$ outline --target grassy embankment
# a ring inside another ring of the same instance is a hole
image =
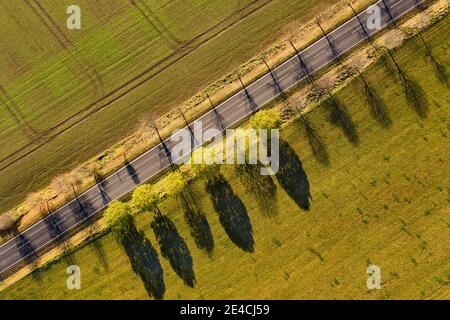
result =
[[[4,4],[0,11],[1,25],[5,36],[2,51],[0,83],[14,102],[16,115],[22,123],[19,127],[5,108],[0,109],[1,167],[45,142],[43,146],[32,154],[1,171],[0,190],[0,211],[8,210],[22,201],[28,193],[47,185],[51,179],[100,153],[135,129],[138,121],[145,115],[154,119],[193,96],[201,89],[265,49],[283,34],[283,27],[293,21],[307,21],[334,1],[328,0],[316,1],[308,0],[238,1],[232,4],[220,0],[206,1],[145,1],[148,8],[139,1],[135,1],[157,26],[158,30],[151,26],[130,1],[98,1],[82,0],[77,3],[82,9],[82,30],[70,31],[65,28],[66,8],[72,2],[64,0],[56,3],[52,1],[39,1],[44,13],[34,1],[29,1],[45,21],[45,25],[25,2],[15,5]],[[117,98],[140,81],[137,81],[88,109],[83,109],[153,65],[148,77],[163,70],[131,93]],[[189,41],[227,17],[225,22],[196,40]],[[85,118],[90,117],[58,137],[53,136]],[[111,101],[103,110],[91,115],[90,113]],[[10,158],[4,158],[23,147],[26,148]],[[238,11],[250,3],[249,8]],[[61,122],[71,116],[69,122]],[[59,31],[52,22],[60,26]]]
[[[448,255],[450,219],[450,197],[448,147],[450,102],[447,88],[439,82],[420,42],[415,38],[393,53],[404,71],[421,86],[428,102],[428,116],[421,120],[407,103],[397,73],[390,75],[380,62],[371,66],[364,74],[386,105],[393,126],[385,130],[370,117],[361,81],[357,78],[336,95],[347,107],[357,128],[360,142],[359,147],[353,147],[337,128],[328,123],[323,105],[307,114],[328,147],[330,167],[322,166],[314,159],[300,128],[295,123],[285,127],[281,135],[294,148],[301,159],[310,184],[313,199],[309,212],[301,211],[278,185],[279,214],[271,218],[263,216],[232,169],[225,168],[224,173],[234,191],[244,202],[252,225],[255,253],[244,253],[229,240],[200,182],[192,184],[203,212],[207,215],[214,236],[215,246],[212,260],[196,248],[181,213],[173,199],[168,199],[160,208],[175,224],[190,249],[197,283],[193,289],[187,288],[162,256],[149,223],[154,219],[149,215],[137,216],[137,226],[142,229],[158,252],[164,272],[165,299],[199,299],[204,298],[245,299],[360,298],[365,299],[412,298],[416,299],[449,298],[450,260]],[[82,290],[66,290],[66,263],[62,260],[41,271],[38,280],[31,275],[4,290],[0,296],[5,299],[143,299],[148,297],[140,280],[132,271],[128,259],[111,234],[106,234],[95,243],[103,248],[104,256],[100,257],[92,242],[73,253],[72,258],[82,269]],[[436,58],[449,70],[449,17],[423,33]],[[382,272],[382,290],[368,291],[366,268],[368,264],[380,265]]]

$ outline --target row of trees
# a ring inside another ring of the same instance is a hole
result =
[[[163,258],[167,259],[173,269],[188,287],[195,286],[195,276],[191,254],[186,243],[177,230],[175,225],[168,216],[163,213],[160,204],[168,197],[175,199],[182,211],[185,222],[197,247],[211,257],[214,252],[214,239],[208,220],[197,203],[198,191],[194,191],[185,175],[184,176],[175,164],[164,182],[164,192],[159,193],[149,184],[140,185],[134,190],[129,203],[113,201],[106,210],[104,214],[105,221],[110,227],[117,240],[125,250],[133,269],[140,277],[149,295],[158,298],[162,298],[165,290],[163,271],[156,251],[143,232],[138,230],[134,223],[134,215],[150,214],[152,218],[151,226]],[[205,161],[197,165],[192,161],[192,174],[202,181],[204,189],[212,203],[221,224],[231,241],[245,252],[253,252],[255,244],[252,225],[244,202],[233,190],[230,184],[222,173],[219,165],[208,165]],[[310,206],[310,187],[300,159],[286,141],[280,140],[280,170],[275,176],[281,186],[300,208],[308,210]],[[247,162],[235,166],[235,171],[246,189],[254,198],[261,212],[265,215],[277,214],[277,187],[271,176],[260,175],[261,164],[252,165]],[[271,111],[261,111],[252,116],[251,123],[255,129],[279,129],[281,122],[279,116]],[[196,152],[206,153],[211,152],[201,147]]]
[[[160,210],[160,204],[164,197],[159,193],[154,191],[150,184],[142,184],[135,189],[129,203],[124,203],[114,200],[105,211],[104,216],[105,221],[111,228],[117,240],[123,247],[130,261],[134,272],[139,275],[149,295],[157,299],[163,298],[165,289],[162,267],[155,249],[142,231],[137,230],[134,221],[134,216],[138,214],[151,214],[153,219],[150,225],[160,248],[161,255],[168,260],[173,269],[177,273],[187,286],[193,287],[195,283],[195,277],[192,258],[188,246],[177,230],[171,219]],[[168,180],[167,188],[171,196],[178,196],[185,188],[184,180],[181,176],[173,174]]]

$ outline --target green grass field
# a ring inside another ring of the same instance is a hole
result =
[[[6,109],[1,99],[0,118],[0,168],[2,178],[0,182],[0,211],[7,210],[21,202],[27,194],[48,184],[53,177],[68,170],[100,153],[135,129],[138,121],[145,115],[156,118],[194,95],[203,88],[265,49],[281,35],[283,26],[295,20],[308,20],[334,1],[290,0],[189,1],[121,0],[81,0],[77,2],[82,10],[82,29],[69,31],[65,26],[67,16],[66,7],[73,2],[66,0],[59,1],[41,0],[22,2],[16,5],[5,3],[0,6],[0,24],[5,39],[0,45],[0,85],[6,90],[0,94],[3,101],[9,101],[10,110]],[[147,21],[141,10],[151,22]]]
[[[157,251],[164,271],[165,295],[166,299],[375,299],[423,299],[450,298],[450,258],[448,254],[450,219],[450,196],[448,147],[450,104],[447,88],[439,82],[420,42],[413,38],[394,54],[401,66],[423,89],[429,104],[428,117],[421,120],[407,103],[397,76],[389,77],[381,62],[371,66],[364,74],[386,105],[393,125],[385,130],[370,117],[361,81],[356,79],[338,93],[339,100],[345,103],[357,127],[361,145],[353,147],[338,130],[327,121],[323,106],[313,109],[308,116],[327,145],[331,163],[329,167],[322,166],[314,159],[300,128],[295,123],[283,128],[282,137],[291,145],[302,160],[311,187],[312,199],[310,212],[301,211],[278,184],[279,215],[267,217],[260,213],[254,199],[245,192],[244,187],[232,169],[225,168],[224,173],[234,191],[244,202],[251,222],[255,244],[255,253],[246,253],[233,244],[224,231],[200,182],[192,184],[203,212],[207,215],[214,237],[215,247],[212,259],[196,248],[181,213],[173,199],[168,199],[160,208],[172,220],[189,247],[197,282],[194,288],[187,288],[161,255],[150,224],[153,218],[149,215],[137,216],[136,225],[144,231]],[[1,292],[2,299],[144,299],[148,297],[140,280],[133,272],[127,257],[109,232],[94,243],[82,247],[71,255],[74,262],[81,267],[82,290],[66,290],[66,265],[63,259],[41,270],[39,280],[30,275]],[[450,58],[449,21],[447,17],[422,34],[438,60],[449,70]],[[366,286],[368,264],[380,265],[382,274],[382,289],[369,291]],[[104,256],[100,259],[98,247],[103,248]]]

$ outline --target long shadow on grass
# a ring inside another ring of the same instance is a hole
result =
[[[267,175],[261,175],[260,171],[262,166],[261,164],[239,164],[235,166],[236,172],[247,191],[257,202],[260,212],[267,216],[273,216],[278,213],[277,194],[277,188],[271,176]]]
[[[211,231],[210,226],[206,217],[200,210],[194,209],[184,209],[184,216],[185,220],[189,227],[191,235],[193,238],[198,248],[204,251],[209,255],[213,254],[214,244],[214,239]]]
[[[445,67],[437,60],[433,57],[431,57],[431,61],[433,65],[434,70],[437,78],[441,83],[447,87],[449,87],[449,76],[447,71]]]
[[[180,193],[184,217],[184,218],[189,228],[191,236],[192,236],[196,245],[199,249],[205,251],[211,258],[214,248],[214,238],[208,221],[206,217],[202,211],[198,207],[196,203],[196,198],[191,188],[189,186],[185,189],[188,191]]]
[[[143,232],[137,230],[133,223],[128,228],[126,235],[122,237],[120,241],[123,246],[131,264],[133,270],[141,279],[148,294],[156,299],[162,299],[164,295],[165,291],[164,277],[163,276],[164,273],[156,251],[149,240],[145,236]]]
[[[183,280],[186,286],[194,287],[196,279],[195,278],[195,274],[193,268],[193,262],[191,254],[187,245],[183,238],[179,234],[173,222],[166,216],[157,213],[154,220],[150,225],[153,230],[160,247],[161,253],[164,258],[168,259],[170,264],[179,277]]]
[[[428,117],[428,102],[424,91],[420,85],[413,79],[404,73],[401,73],[400,76],[402,80],[403,86],[403,90],[407,99],[409,105],[412,107],[419,117],[424,118]]]
[[[382,127],[387,128],[391,126],[392,122],[390,118],[386,107],[383,101],[379,96],[375,90],[368,84],[364,83],[367,102],[370,110],[371,115]]]
[[[241,200],[233,191],[230,185],[225,179],[223,175],[219,174],[218,176],[206,182],[205,187],[213,203],[214,210],[219,214],[219,219],[221,224],[228,235],[231,241],[244,251],[249,252],[254,252],[254,243],[252,226],[245,206]]]
[[[359,144],[359,136],[356,127],[346,109],[335,97],[331,96],[325,102],[325,106],[329,113],[328,115],[330,123],[340,128],[350,143],[356,146]]]
[[[110,271],[109,270],[109,263],[106,257],[106,253],[102,242],[100,238],[93,240],[92,245],[93,249],[100,263],[106,272]]]
[[[436,59],[431,49],[431,48],[425,39],[420,31],[419,30],[418,35],[426,49],[426,54],[427,58],[429,58],[433,67],[433,69],[437,78],[441,83],[447,87],[449,86],[449,81],[448,73],[445,67],[441,64],[439,60]]]
[[[320,136],[314,128],[310,122],[305,116],[301,115],[301,117],[297,119],[295,123],[302,127],[304,131],[306,136],[313,155],[317,161],[323,165],[328,166],[330,165],[330,159],[327,147]]]
[[[295,203],[303,210],[309,210],[311,197],[310,190],[310,185],[306,174],[304,170],[300,159],[295,152],[286,141],[280,139],[280,167],[278,172],[276,175],[278,181],[282,187]]]
[[[399,64],[396,60],[394,55],[392,51],[388,51],[389,56],[392,62],[395,66],[403,86],[403,90],[406,97],[408,103],[413,109],[419,117],[424,118],[428,117],[428,102],[424,91],[416,81],[409,77],[403,70]]]

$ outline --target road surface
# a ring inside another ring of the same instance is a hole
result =
[[[14,271],[14,267],[33,258],[43,249],[64,237],[64,234],[73,229],[88,218],[106,207],[110,201],[117,199],[129,192],[139,184],[152,178],[170,165],[164,147],[161,143],[82,194],[76,199],[63,206],[54,212],[48,217],[38,222],[0,246],[0,276],[5,275],[7,271]],[[203,131],[213,128],[223,130],[231,127],[250,115],[255,111],[271,101],[280,94],[277,89],[288,90],[307,77],[306,73],[300,62],[300,58],[296,55],[272,71],[272,76],[269,72],[247,87],[247,94],[242,90],[195,121],[202,121]],[[342,55],[366,39],[368,34],[372,35],[381,29],[370,30],[367,26],[368,13],[364,11],[358,15],[364,29],[355,17],[328,34],[328,39],[323,37],[299,53],[309,72],[313,73],[326,66],[336,59],[338,55]],[[375,3],[381,10],[381,26],[385,27],[391,22],[390,18],[397,19],[418,5],[421,1],[413,0],[386,0]],[[169,139],[164,142],[170,152],[176,143]],[[279,84],[275,85],[274,76]],[[333,51],[330,42],[334,45]],[[387,11],[384,2],[389,9]]]

